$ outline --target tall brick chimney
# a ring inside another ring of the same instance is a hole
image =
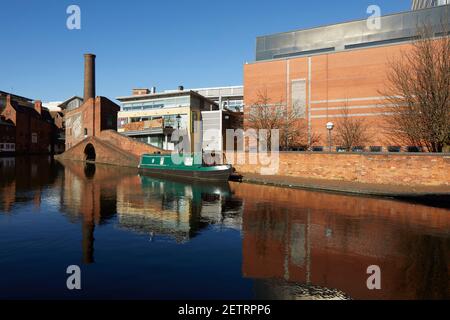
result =
[[[34,109],[40,114],[42,114],[42,102],[40,100],[36,100],[34,104]]]
[[[90,98],[95,98],[95,60],[96,56],[93,54],[85,54],[84,56],[85,60],[84,77],[84,102],[85,102]]]

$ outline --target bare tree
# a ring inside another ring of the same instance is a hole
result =
[[[306,121],[301,116],[295,107],[291,108],[280,102],[274,103],[268,96],[267,91],[261,91],[257,93],[257,98],[253,104],[249,106],[249,110],[246,127],[259,130],[264,129],[268,130],[266,139],[269,143],[271,140],[271,130],[278,129],[280,134],[280,147],[286,150],[292,147],[304,146],[307,145],[307,132],[308,130]]]
[[[370,125],[365,119],[353,117],[349,114],[349,110],[347,104],[346,104],[343,110],[342,115],[336,122],[336,130],[335,128],[336,136],[336,143],[347,150],[347,151],[351,151],[353,147],[362,146],[366,146],[371,140],[369,135]]]
[[[431,152],[442,152],[445,145],[450,145],[450,39],[446,25],[442,23],[442,37],[436,38],[432,27],[426,26],[419,28],[418,38],[412,45],[410,50],[402,52],[402,57],[389,63],[388,83],[386,91],[381,93],[387,97],[390,104],[388,113],[385,118],[386,132],[390,140],[401,145],[419,146]]]

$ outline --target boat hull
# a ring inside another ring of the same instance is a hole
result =
[[[166,177],[172,177],[176,178],[201,180],[210,181],[228,181],[230,176],[232,173],[232,166],[224,166],[210,167],[209,170],[195,170],[177,169],[155,168],[149,168],[141,165],[140,170],[142,174],[148,174],[153,176]]]

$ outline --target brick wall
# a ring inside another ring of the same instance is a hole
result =
[[[329,153],[311,153],[281,152],[279,156],[279,168],[278,175],[309,178],[349,181],[368,183],[403,185],[412,186],[416,185],[439,186],[450,186],[450,154],[381,154]],[[235,164],[235,168],[240,174],[251,173],[260,174],[262,166],[253,164]],[[246,162],[248,163],[248,156]]]
[[[81,106],[79,108],[66,112],[65,118],[66,128],[66,149],[69,149],[74,146],[85,138],[85,136],[98,136],[102,130],[117,130],[117,114],[120,108],[115,103],[104,97],[97,97],[94,99],[90,99]]]
[[[98,138],[102,140],[110,143],[114,145],[118,148],[126,152],[134,155],[139,157],[143,154],[148,153],[153,153],[158,152],[165,153],[165,151],[156,147],[155,147],[120,134],[115,131],[111,130],[107,130],[101,132]]]

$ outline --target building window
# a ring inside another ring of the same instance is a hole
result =
[[[401,151],[401,147],[399,146],[388,146],[388,152],[399,152]]]
[[[300,118],[304,118],[306,114],[306,80],[304,79],[300,79],[298,80],[292,80],[291,85],[291,100],[292,108],[295,114]]]
[[[108,128],[112,128],[113,126],[113,118],[112,116],[108,116],[107,119],[107,126]]]
[[[87,136],[88,134],[88,129],[86,128],[84,128],[84,135]]]
[[[37,144],[38,136],[38,134],[36,133],[32,133],[32,138],[31,136],[32,140],[31,138],[33,144]]]
[[[370,146],[370,152],[382,152],[382,147],[380,146]]]

